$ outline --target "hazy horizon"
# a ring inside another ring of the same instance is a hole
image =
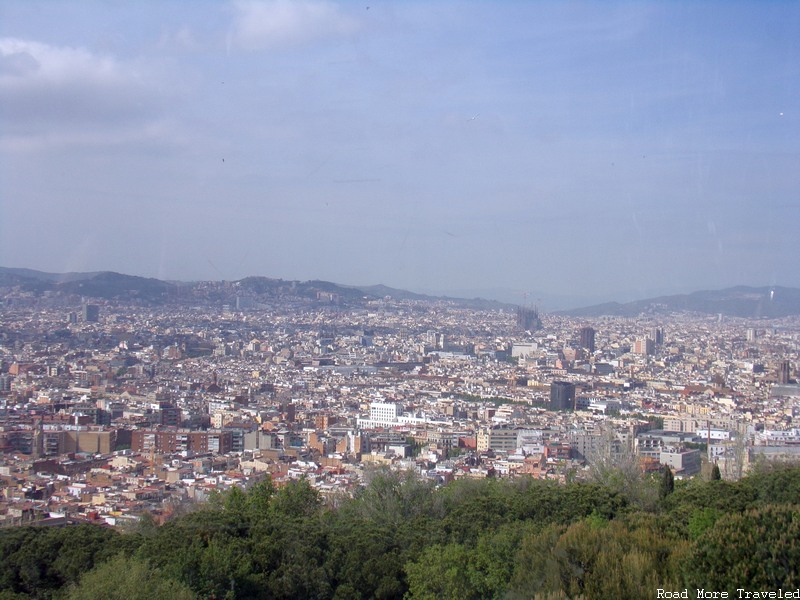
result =
[[[795,235],[800,186],[800,5],[789,2],[537,2],[386,2],[268,1],[124,3],[8,0],[0,8],[0,264],[57,273],[106,270],[168,280],[236,280],[248,276],[386,286],[420,292],[505,290],[533,303],[538,299],[626,300],[739,285],[800,287],[800,236]]]
[[[626,303],[668,296],[690,294],[694,292],[715,291],[714,289],[703,288],[683,290],[647,290],[641,295],[627,295],[621,291],[607,296],[577,295],[573,296],[550,293],[545,290],[531,292],[508,288],[456,289],[443,290],[439,289],[424,289],[398,288],[381,282],[369,283],[356,283],[325,280],[319,280],[347,287],[364,289],[384,286],[391,289],[436,297],[445,297],[470,300],[478,298],[485,300],[494,300],[505,304],[535,307],[546,313],[578,309],[610,303]],[[27,271],[36,271],[52,277],[57,281],[62,281],[58,276],[84,275],[108,272],[113,272],[125,275],[137,275],[110,270],[58,273],[42,271],[25,267],[11,267],[0,264],[0,269],[7,269],[25,275]],[[196,280],[182,280],[178,279],[164,280],[169,282],[190,284],[201,281],[237,281],[250,277],[304,282],[317,281],[294,278],[274,278],[267,274],[251,274],[235,280],[216,280],[212,279]],[[760,287],[740,284],[727,287]],[[779,288],[783,286],[760,286]],[[721,291],[722,287],[715,290]]]

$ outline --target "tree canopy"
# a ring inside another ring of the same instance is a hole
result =
[[[794,589],[799,586],[800,545],[800,467],[761,468],[739,481],[709,480],[673,481],[671,493],[663,494],[666,476],[639,479],[640,489],[626,493],[617,480],[560,484],[528,478],[460,480],[439,488],[414,474],[379,469],[371,473],[367,484],[354,497],[329,505],[306,480],[291,481],[276,488],[268,479],[246,489],[235,488],[219,494],[200,509],[182,514],[160,527],[153,523],[127,532],[85,525],[56,529],[31,526],[0,530],[0,598],[71,598],[97,597],[393,599],[438,598],[651,598],[655,589]],[[652,497],[661,501],[641,503],[641,497]]]

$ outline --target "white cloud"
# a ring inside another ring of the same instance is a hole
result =
[[[300,44],[322,39],[348,35],[357,31],[359,27],[357,20],[342,13],[337,5],[328,1],[290,0],[241,0],[235,3],[236,15],[234,24],[233,41],[244,49],[252,50],[285,45]]]
[[[32,41],[13,38],[2,38],[0,42],[0,85],[4,91],[15,87],[68,82],[96,83],[114,83],[124,79],[123,70],[119,62],[110,57],[93,54],[82,48],[58,47]]]
[[[131,137],[131,131],[140,130],[146,138],[152,138],[153,124],[160,120],[161,106],[164,95],[159,84],[160,79],[152,65],[122,61],[112,56],[97,54],[82,48],[55,46],[35,41],[0,37],[0,103],[3,107],[1,140],[4,148],[30,149],[42,144],[99,144],[105,138],[117,142]]]

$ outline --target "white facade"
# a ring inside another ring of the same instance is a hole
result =
[[[381,421],[389,423],[396,422],[402,413],[402,408],[400,404],[383,402],[374,402],[370,404],[370,420],[378,422]]]
[[[395,427],[400,426],[413,426],[428,423],[435,423],[423,416],[419,417],[411,415],[404,415],[402,411],[402,405],[398,403],[382,402],[372,402],[370,405],[370,417],[366,419],[358,418],[358,428],[362,429]]]
[[[516,343],[512,345],[512,351],[511,356],[517,358],[526,358],[532,356],[538,349],[538,343]]]

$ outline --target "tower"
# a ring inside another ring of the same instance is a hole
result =
[[[664,338],[663,329],[660,327],[653,327],[650,331],[649,337],[653,340],[655,346],[660,346],[664,343]]]
[[[537,308],[526,308],[518,306],[516,310],[516,324],[518,328],[524,331],[535,331],[542,328],[542,323]]]
[[[595,350],[595,330],[591,327],[587,326],[580,329],[580,346],[586,349],[592,354]]]
[[[83,312],[84,322],[90,323],[91,322],[99,322],[99,306],[95,304],[87,304],[89,303],[83,305]]]
[[[633,347],[633,353],[640,355],[653,355],[655,350],[655,343],[651,338],[647,337],[640,337],[635,340]]]
[[[37,459],[42,457],[44,453],[44,445],[43,418],[40,417],[34,424],[33,449],[33,458]]]
[[[550,391],[550,410],[557,411],[573,410],[575,402],[575,387],[573,383],[562,381],[552,381]]]
[[[785,360],[781,362],[778,372],[778,384],[786,384],[790,383],[791,366],[789,360]]]

